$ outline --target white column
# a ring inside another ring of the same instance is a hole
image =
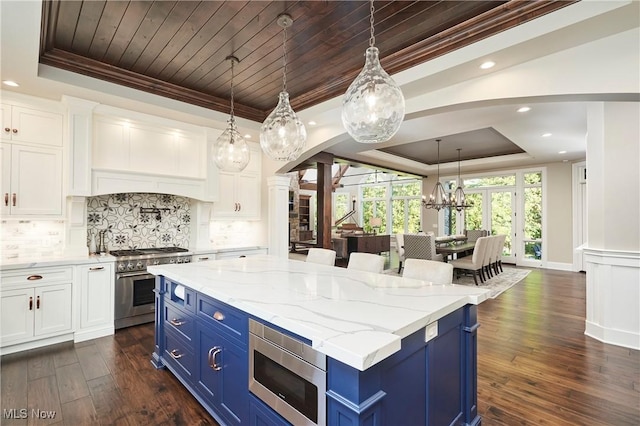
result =
[[[61,100],[67,107],[68,148],[68,156],[66,160],[68,175],[67,177],[68,187],[67,195],[73,195],[87,196],[91,195],[91,180],[93,121],[93,110],[98,104],[93,102],[64,95]]]
[[[195,249],[211,249],[210,230],[211,214],[213,203],[205,202],[192,199],[191,203],[190,248]]]
[[[268,251],[270,255],[281,257],[288,257],[289,241],[288,222],[289,224],[288,198],[290,181],[290,177],[285,175],[272,176],[267,179],[268,193]]]
[[[640,156],[640,104],[636,102],[610,102],[590,104],[587,120],[588,129],[587,144],[587,189],[588,241],[585,248],[586,290],[586,321],[585,334],[604,342],[640,350],[640,172],[637,167]]]

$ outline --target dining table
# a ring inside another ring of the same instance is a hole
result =
[[[446,262],[454,257],[459,258],[465,255],[470,254],[473,252],[475,245],[475,241],[471,242],[467,242],[460,244],[451,243],[449,244],[436,246],[436,254],[442,254]]]

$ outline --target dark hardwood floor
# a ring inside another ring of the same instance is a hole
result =
[[[483,425],[640,425],[640,352],[602,343],[584,335],[585,303],[585,278],[583,274],[534,269],[526,279],[498,297],[479,305],[478,356],[478,403]],[[216,423],[168,371],[155,370],[149,361],[153,346],[153,328],[151,324],[119,330],[116,335],[78,344],[63,344],[1,357],[1,407],[3,411],[2,425],[50,424],[67,425],[204,425]],[[6,410],[28,408],[28,419],[7,419]],[[31,408],[42,410],[44,417],[49,410],[57,412],[52,420],[31,418]]]

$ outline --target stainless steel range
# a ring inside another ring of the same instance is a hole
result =
[[[117,329],[154,321],[155,317],[155,295],[153,291],[155,286],[155,276],[147,272],[147,266],[171,263],[191,263],[191,255],[186,248],[174,247],[163,247],[161,248],[147,248],[112,251],[109,253],[117,258],[115,282],[115,328]]]

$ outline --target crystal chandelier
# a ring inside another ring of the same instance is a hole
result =
[[[234,56],[229,56],[225,59],[231,62],[231,84],[230,107],[230,116],[226,130],[219,136],[214,145],[213,150],[213,161],[220,170],[232,172],[240,172],[249,164],[250,155],[248,146],[243,136],[237,131],[234,114],[234,92],[233,88],[234,72],[234,64],[240,61]]]
[[[260,143],[263,150],[271,159],[279,161],[289,161],[297,159],[303,151],[306,141],[307,134],[303,123],[298,119],[289,102],[289,95],[286,90],[286,74],[287,70],[286,47],[286,29],[292,25],[293,20],[289,14],[283,14],[278,16],[277,24],[283,28],[284,39],[283,44],[283,88],[279,95],[278,103],[276,107],[266,119],[261,127],[260,139]]]
[[[422,201],[422,205],[427,209],[435,209],[438,211],[443,208],[451,205],[451,201],[447,198],[446,193],[440,181],[439,174],[439,163],[440,165],[439,155],[440,139],[436,139],[437,145],[437,181],[435,186],[427,201],[425,196],[423,194]]]
[[[379,50],[375,47],[374,26],[374,1],[370,1],[370,32],[369,47],[366,51],[364,68],[349,87],[343,99],[342,114],[342,122],[348,133],[357,141],[363,143],[375,143],[387,141],[397,132],[404,118],[405,108],[405,102],[401,89],[389,75],[381,67],[378,56]]]
[[[466,208],[472,207],[467,203],[466,196],[464,192],[461,184],[462,182],[460,176],[460,153],[461,149],[458,147],[458,185],[452,197],[451,202],[451,206],[456,208],[455,209],[459,212]]]

